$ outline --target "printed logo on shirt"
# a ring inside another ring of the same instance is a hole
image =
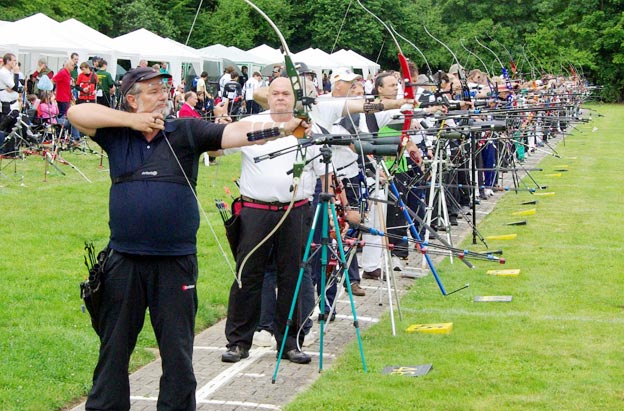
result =
[[[182,290],[185,291],[192,289],[196,288],[195,287],[195,284],[191,284],[189,285],[184,285],[182,286]]]
[[[158,175],[158,171],[144,171],[140,174],[143,175],[157,176]]]

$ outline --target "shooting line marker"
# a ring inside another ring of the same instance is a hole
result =
[[[513,212],[512,215],[515,216],[524,216],[535,215],[536,213],[536,208],[532,208],[532,209],[525,210]]]
[[[412,377],[424,376],[433,368],[433,364],[422,364],[424,365],[406,366],[390,366],[386,367],[382,370],[382,374],[387,375],[396,375]]]
[[[501,270],[489,270],[486,272],[488,275],[503,276],[516,276],[520,274],[521,270],[519,269],[503,269]]]
[[[453,327],[453,322],[449,323],[443,323],[421,324],[413,324],[406,328],[406,333],[414,333],[416,332],[432,334],[450,334]]]
[[[512,240],[516,238],[517,236],[518,235],[514,233],[514,234],[497,235],[489,236],[485,236],[486,240]]]
[[[475,302],[511,302],[512,300],[512,296],[510,295],[504,295],[500,296],[475,296],[474,301]]]

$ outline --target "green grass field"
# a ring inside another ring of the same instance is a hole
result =
[[[286,408],[290,410],[617,410],[624,409],[624,276],[624,231],[621,227],[624,216],[621,184],[624,168],[621,134],[624,123],[622,106],[600,106],[599,111],[605,115],[583,126],[556,148],[562,159],[551,157],[542,160],[543,173],[533,173],[540,185],[546,185],[555,196],[532,196],[528,193],[508,193],[498,202],[494,211],[479,228],[484,236],[517,233],[515,241],[489,241],[491,249],[503,249],[508,263],[504,266],[482,263],[472,272],[461,264],[441,263],[439,272],[448,289],[470,282],[470,289],[442,298],[431,275],[418,281],[402,301],[404,319],[396,328],[404,330],[411,324],[453,322],[453,331],[448,335],[398,333],[392,337],[389,321],[383,321],[366,331],[363,338],[369,373],[363,374],[357,345],[353,343],[336,367],[327,372],[308,390]],[[433,363],[433,369],[424,377],[387,376],[380,373],[385,366],[410,366]],[[537,214],[526,217],[529,225],[513,227],[504,224],[519,219],[511,213],[537,207]],[[512,303],[473,303],[474,296],[512,295]],[[522,269],[518,277],[500,277],[485,274],[488,269]],[[520,202],[538,198],[537,206],[521,206]],[[569,168],[558,177],[549,176],[565,165]]]
[[[619,129],[624,127],[623,106],[598,106],[604,116],[584,125],[557,148],[563,159],[548,157],[541,163],[545,171],[534,176],[557,195],[538,197],[537,214],[528,217],[528,226],[510,227],[503,224],[518,219],[511,212],[529,208],[518,203],[533,198],[529,193],[506,194],[480,228],[484,235],[518,233],[516,240],[490,242],[491,248],[503,248],[508,262],[506,266],[481,263],[471,272],[461,264],[442,263],[438,268],[448,290],[469,281],[471,288],[448,297],[442,297],[431,275],[418,281],[402,301],[404,318],[397,329],[402,330],[412,323],[454,322],[450,335],[409,334],[402,332],[392,338],[388,318],[362,334],[369,372],[364,375],[355,341],[344,356],[287,409],[294,410],[619,410],[624,409],[624,355],[621,345],[624,335],[623,231],[620,227],[624,203],[620,189],[624,167]],[[65,177],[51,167],[45,176],[45,161],[35,155],[16,163],[1,162],[0,182],[0,411],[60,410],[86,394],[97,357],[98,344],[87,314],[82,314],[78,283],[87,275],[83,260],[85,240],[102,247],[107,243],[108,173],[99,167],[99,156],[64,152],[65,157],[94,182],[88,183],[69,165],[58,165],[66,173]],[[203,217],[199,235],[199,260],[200,266],[198,332],[224,316],[229,286],[233,278]],[[220,238],[224,238],[221,221],[212,202],[216,198],[225,198],[224,185],[237,194],[232,178],[238,175],[238,157],[220,159],[220,167],[201,167],[198,189],[200,200]],[[380,375],[386,365],[415,365],[433,363],[430,374],[418,378]],[[148,321],[132,360],[134,369],[153,358],[149,348],[156,346]],[[474,303],[476,295],[513,295],[512,303]],[[521,268],[519,277],[487,276],[486,269]],[[548,176],[564,165],[569,167],[560,177]]]

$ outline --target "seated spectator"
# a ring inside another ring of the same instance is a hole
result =
[[[189,117],[196,118],[201,118],[201,115],[197,112],[195,108],[198,101],[198,97],[196,93],[192,91],[190,91],[184,94],[184,103],[180,109],[178,113],[179,118]]]
[[[40,100],[37,96],[36,94],[28,94],[27,97],[26,109],[29,110],[37,110],[38,107],[41,101]]]
[[[43,58],[38,59],[38,66],[37,70],[30,75],[28,81],[27,88],[27,92],[34,94],[39,94],[38,83],[42,76],[46,75],[51,80],[54,75],[54,71],[50,70],[47,65],[47,61]]]
[[[42,94],[40,103],[37,109],[37,116],[41,121],[42,124],[46,123],[49,124],[58,124],[59,107],[56,101],[54,92],[44,92]]]

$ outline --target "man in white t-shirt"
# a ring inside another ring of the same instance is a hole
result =
[[[19,84],[18,80],[19,73],[16,56],[11,53],[6,53],[3,57],[4,64],[0,70],[0,101],[2,104],[2,116],[7,115],[12,110],[20,109],[18,101],[19,95],[17,91]]]
[[[262,83],[262,75],[258,72],[254,72],[252,76],[246,82],[244,86],[244,93],[246,102],[247,114],[258,114],[262,109],[260,105],[254,101],[253,96],[254,90],[260,87]]]

